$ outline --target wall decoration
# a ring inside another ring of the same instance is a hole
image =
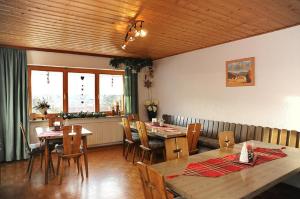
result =
[[[80,77],[82,82],[81,89],[81,103],[84,107],[84,97],[85,99],[84,92],[84,76],[82,76]]]
[[[46,75],[47,79],[47,84],[50,84],[50,75],[49,70]]]
[[[251,58],[246,58],[229,61],[226,61],[226,86],[228,87],[247,86],[254,86],[255,84],[255,58],[253,57],[249,57]]]
[[[116,57],[111,59],[109,65],[116,69],[124,69],[127,67],[135,73],[139,72],[142,68],[147,67],[151,67],[153,66],[153,62],[151,58],[140,58],[122,57]]]

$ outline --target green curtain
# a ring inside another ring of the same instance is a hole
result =
[[[137,114],[138,112],[138,75],[136,71],[137,70],[133,70],[128,67],[126,67],[125,72],[125,80],[124,84],[125,90],[124,88],[125,106],[125,114]]]
[[[26,51],[17,49],[3,48],[0,47],[0,117],[0,161],[9,161],[18,160],[26,158],[26,155],[21,132],[18,124],[21,122],[23,123],[25,129],[28,133],[28,104],[27,73],[27,64]]]

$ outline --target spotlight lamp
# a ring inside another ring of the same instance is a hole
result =
[[[142,20],[135,20],[130,26],[125,36],[123,44],[121,46],[122,49],[125,50],[129,43],[130,42],[134,41],[136,38],[141,37],[141,38],[146,36],[147,35],[147,31],[143,28],[143,25],[144,21]]]

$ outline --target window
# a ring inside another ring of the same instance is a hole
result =
[[[123,108],[123,75],[122,75],[101,74],[100,75],[100,87],[100,101],[99,99],[100,106],[100,110],[103,111],[110,111],[112,110],[112,106],[116,104],[117,102],[120,106],[120,109],[122,112]]]
[[[45,100],[49,103],[50,107],[50,108],[47,113],[55,113],[62,112],[63,110],[63,73],[61,72],[45,71],[41,71],[33,70],[31,74],[31,88],[32,112],[35,113],[40,113],[39,111],[34,108],[36,106],[39,101]]]
[[[95,110],[95,74],[81,73],[68,73],[68,112],[82,112],[80,111],[87,112],[94,112]]]
[[[112,110],[112,106],[118,103],[121,111],[124,111],[123,90],[124,71],[118,70],[105,70],[85,69],[52,67],[40,66],[29,66],[29,86],[30,84],[29,95],[30,113],[41,113],[34,108],[37,104],[38,101],[46,100],[50,105],[49,114],[56,114],[62,112],[107,112]]]

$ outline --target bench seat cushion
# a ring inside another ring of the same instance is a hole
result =
[[[212,149],[216,149],[219,148],[219,143],[218,139],[211,138],[202,136],[200,136],[199,141],[200,146],[199,149],[202,146],[207,147]]]
[[[198,153],[201,153],[206,152],[211,150],[215,150],[214,149],[207,147],[203,146],[199,146]]]

